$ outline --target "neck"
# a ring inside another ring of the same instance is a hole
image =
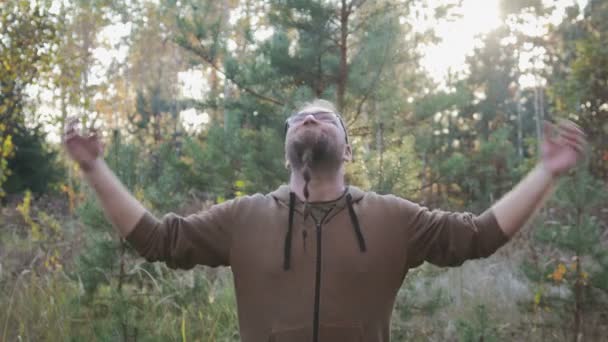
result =
[[[343,194],[345,187],[343,171],[341,167],[338,172],[334,172],[330,174],[318,174],[312,173],[310,182],[308,184],[308,191],[309,195],[308,202],[317,202],[330,201],[338,198]],[[304,191],[305,180],[301,173],[297,171],[293,171],[291,174],[289,185],[291,191],[295,193],[298,198],[303,201],[305,200]]]

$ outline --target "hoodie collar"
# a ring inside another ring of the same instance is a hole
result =
[[[356,187],[352,186],[347,186],[346,193],[338,199],[334,212],[336,213],[340,211],[347,206],[347,197],[349,193],[353,203],[360,201],[364,196],[365,192]],[[290,200],[290,193],[291,191],[289,185],[282,185],[277,189],[269,194],[276,199],[280,204],[288,208]],[[301,200],[297,200],[295,205],[295,209],[298,213],[303,214],[304,208],[304,204]]]
[[[294,215],[296,211],[303,216],[303,213],[305,204],[297,201],[295,193],[290,191],[288,185],[283,185],[271,194],[277,201],[288,208],[288,220],[286,234],[284,242],[283,269],[287,272],[291,267],[291,251]],[[364,196],[364,192],[355,187],[347,187],[345,192],[337,201],[332,214],[325,219],[329,220],[346,206],[348,208],[348,212],[354,232],[356,235],[360,251],[364,253],[367,249],[363,233],[362,232],[359,221],[352,203],[358,202]]]

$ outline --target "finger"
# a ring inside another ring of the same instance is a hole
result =
[[[100,138],[99,137],[98,130],[97,128],[91,128],[89,131],[89,137],[94,137],[96,139]]]
[[[77,122],[79,121],[77,116],[71,116],[67,118],[66,118],[65,122],[66,122],[65,126],[67,127],[65,128],[70,128],[74,127]]]
[[[78,126],[77,126],[80,121],[80,116],[78,115],[74,115],[76,116],[71,116],[67,118],[66,117],[65,133],[67,133],[73,131],[77,131]]]
[[[64,144],[68,145],[81,144],[83,140],[83,139],[80,135],[74,134],[70,136],[65,138],[64,140]]]
[[[583,136],[582,136],[577,132],[570,131],[562,129],[561,131],[560,129],[559,136],[562,138],[569,140],[579,141],[580,140],[584,140]]]
[[[70,134],[74,132],[75,130],[75,125],[71,123],[68,123],[64,128],[64,134]]]
[[[566,131],[570,133],[573,133],[581,135],[586,136],[586,135],[579,125],[578,125],[571,121],[567,120],[560,120],[559,126],[559,130],[562,131]]]
[[[577,131],[575,132],[564,130],[559,135],[564,137],[564,139],[568,140],[580,145],[586,145],[587,143],[585,136]]]
[[[70,130],[65,133],[62,138],[64,143],[66,143],[71,140],[78,135],[76,133],[74,130]]]
[[[553,141],[554,139],[554,134],[556,130],[556,128],[553,124],[548,121],[544,121],[543,126],[543,134],[546,140],[547,139]]]
[[[573,149],[579,154],[584,154],[585,150],[585,145],[580,144],[576,142],[568,141],[566,143],[568,147],[572,148]]]
[[[97,143],[99,141],[98,136],[95,132],[94,134],[90,135],[86,138],[87,140],[88,141],[92,143]]]
[[[587,144],[585,139],[576,134],[565,134],[565,133],[560,135],[560,139],[570,146],[576,149],[577,151],[582,152],[585,150]]]
[[[65,138],[75,135],[75,130],[73,129],[67,129],[64,133],[64,138]]]

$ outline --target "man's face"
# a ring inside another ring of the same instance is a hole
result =
[[[311,170],[318,172],[330,172],[338,170],[344,161],[350,159],[350,148],[347,143],[345,133],[339,118],[336,114],[325,108],[311,106],[305,109],[297,114],[290,117],[287,123],[288,127],[285,146],[287,159],[294,170],[301,170],[305,165],[309,166]]]

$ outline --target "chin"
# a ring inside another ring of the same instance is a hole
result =
[[[342,161],[341,157],[340,148],[335,136],[332,136],[322,131],[310,129],[305,129],[298,132],[294,132],[287,143],[286,150],[290,163],[295,169],[300,169],[306,164],[304,155],[309,152],[311,158],[309,168],[319,170],[333,169]]]

